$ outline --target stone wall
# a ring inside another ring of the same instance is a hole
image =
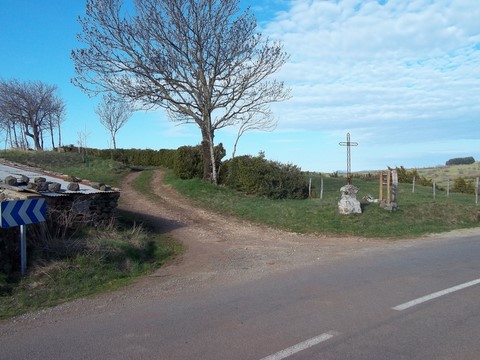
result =
[[[50,197],[46,197],[47,205],[47,211],[49,220],[58,221],[57,216],[65,216],[62,212],[67,213],[77,221],[84,223],[88,223],[95,226],[103,225],[109,222],[114,217],[120,195],[120,192],[103,192],[91,194],[69,194],[68,196]]]

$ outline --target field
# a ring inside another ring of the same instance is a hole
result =
[[[463,178],[470,181],[475,181],[477,177],[480,177],[480,162],[475,162],[474,164],[466,165],[442,166],[433,167],[427,168],[418,168],[417,170],[420,175],[430,179],[434,180],[439,187],[446,189],[448,180],[453,181],[454,179],[462,177]]]
[[[289,231],[304,233],[338,234],[369,237],[400,238],[418,236],[458,229],[478,226],[478,207],[475,202],[475,196],[458,193],[450,193],[448,197],[446,191],[436,190],[434,199],[432,188],[416,186],[414,193],[410,184],[400,184],[398,191],[398,210],[392,212],[382,209],[379,205],[362,201],[363,197],[370,195],[375,198],[379,198],[379,182],[353,179],[353,184],[360,188],[357,198],[362,202],[362,213],[348,216],[338,214],[337,204],[340,198],[339,188],[345,185],[345,178],[323,178],[324,185],[323,198],[319,199],[320,178],[311,178],[317,197],[304,200],[272,200],[244,195],[222,187],[216,187],[197,180],[180,180],[171,175],[165,179],[179,191],[200,205],[222,212]]]

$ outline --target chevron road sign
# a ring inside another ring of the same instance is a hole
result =
[[[45,199],[26,199],[28,200],[6,201],[0,203],[0,227],[5,228],[30,224],[46,221],[46,208]]]

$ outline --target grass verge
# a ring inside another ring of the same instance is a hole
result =
[[[49,151],[38,152],[34,151],[10,150],[5,151],[0,151],[0,157],[15,162],[43,169],[97,182],[101,182],[113,186],[118,187],[122,178],[131,170],[121,163],[111,160],[106,160],[88,156],[84,160],[80,153],[60,153]]]
[[[44,238],[35,243],[29,242],[28,274],[22,277],[17,274],[0,272],[0,319],[2,319],[53,306],[79,298],[117,289],[162,266],[165,262],[183,252],[183,246],[167,236],[156,234],[148,230],[148,224],[144,226],[136,225],[140,218],[132,218],[131,214],[119,212],[120,220],[103,229],[83,228],[70,238],[63,240]],[[129,170],[121,164],[112,161],[92,158],[84,164],[79,154],[42,152],[8,151],[1,152],[0,156],[12,161],[66,174],[111,184],[116,187]],[[140,178],[141,187],[146,194],[150,193],[148,176],[152,172],[144,172]]]
[[[111,291],[130,283],[137,278],[153,271],[178,254],[183,250],[181,245],[164,235],[158,235],[150,233],[141,226],[124,224],[118,228],[112,227],[102,231],[90,229],[80,237],[75,237],[63,243],[49,243],[50,252],[47,257],[37,255],[30,267],[27,276],[10,279],[0,278],[0,318],[6,318],[52,306],[75,299],[107,291]]]
[[[377,204],[362,202],[362,214],[339,215],[337,204],[340,198],[339,188],[345,184],[344,179],[338,178],[324,178],[324,195],[322,199],[290,200],[272,200],[244,195],[229,189],[204,183],[199,180],[179,180],[170,171],[164,180],[198,204],[222,213],[226,213],[255,222],[290,231],[301,233],[318,233],[340,235],[350,235],[366,237],[406,238],[464,228],[478,227],[479,208],[475,203],[474,196],[456,193],[447,197],[445,192],[438,191],[434,200],[431,189],[417,186],[414,194],[410,187],[400,183],[398,197],[398,210],[393,212],[386,211]],[[368,181],[354,178],[354,185],[360,188],[357,199],[361,200],[367,193],[378,197],[379,187],[378,181]],[[318,190],[319,179],[314,179]]]

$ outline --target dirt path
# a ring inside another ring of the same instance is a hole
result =
[[[257,279],[274,272],[280,272],[311,264],[331,262],[350,256],[360,256],[373,253],[380,255],[386,249],[412,246],[419,244],[417,240],[388,241],[349,237],[330,237],[318,235],[303,235],[276,230],[198,208],[162,182],[163,172],[155,171],[153,185],[159,198],[153,201],[132,189],[132,182],[140,173],[130,173],[122,185],[119,208],[145,218],[159,232],[166,233],[185,244],[187,248],[185,253],[157,271],[120,290],[70,302],[61,305],[0,322],[0,336],[20,332],[27,328],[47,326],[82,318],[95,319],[96,314],[118,314],[133,308],[138,308],[142,303],[173,295],[184,296],[201,291],[208,291],[210,286],[229,284]],[[454,232],[456,236],[480,235],[480,228]],[[435,235],[430,241],[437,241],[442,237],[449,238],[452,232],[441,236]],[[429,241],[426,237],[421,241]]]
[[[292,268],[322,261],[333,261],[337,258],[348,254],[359,253],[386,246],[385,242],[351,237],[329,237],[318,235],[304,235],[277,230],[254,224],[193,206],[190,201],[182,197],[173,189],[162,182],[163,172],[155,171],[153,187],[161,200],[155,202],[136,192],[131,185],[138,173],[133,173],[128,176],[122,185],[120,209],[143,215],[158,231],[169,234],[186,245],[187,251],[181,257],[152,275],[140,281],[135,287],[137,291],[172,291],[198,285],[204,282],[229,281],[238,281],[257,278],[273,271],[285,271]]]

